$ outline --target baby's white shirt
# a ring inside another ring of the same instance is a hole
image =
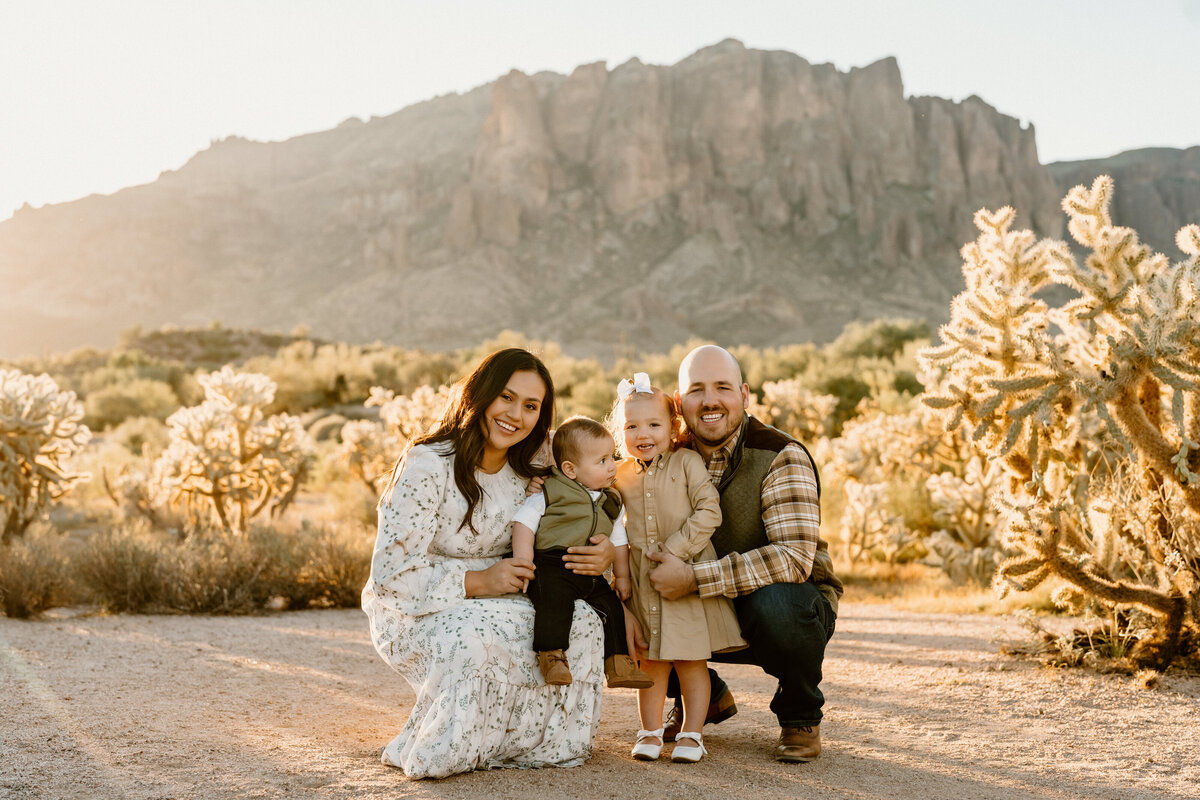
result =
[[[512,521],[521,523],[536,533],[542,517],[546,510],[546,503],[544,493],[538,492],[527,497],[514,516]],[[610,539],[614,546],[628,545],[628,539],[624,523],[625,513],[623,504],[613,522],[613,528]],[[601,496],[601,490],[588,490],[588,493],[594,503]]]

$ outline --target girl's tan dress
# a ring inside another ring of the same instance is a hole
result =
[[[650,583],[649,572],[657,563],[646,558],[646,553],[665,549],[686,562],[713,560],[717,557],[709,539],[721,520],[718,493],[699,454],[685,449],[658,455],[647,465],[631,457],[619,465],[616,484],[625,504],[630,567],[633,590],[628,606],[639,621],[649,646],[648,657],[653,660],[704,660],[713,653],[745,648],[731,600],[724,597],[702,599],[695,594],[675,600],[663,600]]]

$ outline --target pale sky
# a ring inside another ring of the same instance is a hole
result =
[[[469,0],[0,0],[0,221],[25,202],[38,206],[153,181],[161,171],[179,167],[213,140],[235,135],[257,140],[277,140],[332,127],[348,117],[385,116],[415,102],[487,83],[512,69],[568,73],[579,64],[605,60],[610,69],[635,56],[648,63],[673,64],[702,47],[733,36],[752,48],[789,50],[815,63],[831,62],[843,71],[891,55],[898,59],[907,95],[931,94],[958,100],[975,93],[1001,111],[1035,124],[1041,161],[1100,157],[1144,146],[1188,147],[1200,142],[1200,0],[1013,0],[985,3],[956,0],[695,0],[680,2]]]

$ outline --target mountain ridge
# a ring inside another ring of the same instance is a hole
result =
[[[784,51],[751,50],[728,39],[666,67],[631,59],[609,70],[602,61],[579,66],[569,74],[512,72],[467,92],[438,96],[385,115],[275,142],[222,139],[150,184],[15,214],[0,229],[0,356],[108,342],[130,325],[203,325],[214,319],[238,327],[287,330],[300,323],[326,338],[450,350],[510,329],[559,343],[572,354],[603,354],[618,345],[657,351],[693,337],[760,346],[832,339],[849,321],[901,315],[941,322],[961,284],[958,249],[975,234],[970,219],[976,207],[1010,205],[1041,235],[1061,235],[1060,191],[1049,168],[1038,163],[1034,130],[976,98],[906,97],[894,57],[843,72]]]

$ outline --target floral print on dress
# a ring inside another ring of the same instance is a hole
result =
[[[494,598],[465,598],[465,572],[485,569],[511,550],[511,517],[524,498],[525,482],[507,464],[497,474],[476,473],[484,493],[473,514],[476,532],[461,524],[467,503],[453,482],[453,455],[444,448],[417,445],[408,452],[398,481],[379,509],[379,531],[363,601],[377,652],[411,684],[417,697],[403,730],[383,749],[382,762],[402,769],[409,778],[440,777],[480,768],[507,767],[572,766],[587,760],[601,714],[602,631],[597,614],[584,602],[577,602],[567,655],[574,680],[569,686],[545,686],[532,647],[534,608],[523,594]]]

